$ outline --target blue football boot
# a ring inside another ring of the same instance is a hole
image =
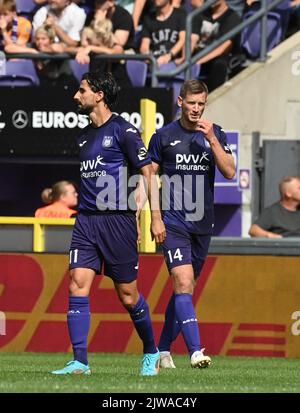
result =
[[[57,375],[63,375],[72,374],[77,375],[81,374],[90,375],[91,373],[90,367],[76,360],[75,360],[68,362],[66,366],[62,369],[53,371],[50,373]]]
[[[148,353],[144,354],[142,361],[141,375],[144,376],[153,376],[158,374],[159,370],[160,353],[158,350],[157,353],[152,354]]]

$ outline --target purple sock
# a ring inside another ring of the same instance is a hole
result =
[[[180,326],[176,319],[175,312],[175,296],[173,293],[166,309],[165,316],[165,321],[160,338],[158,347],[160,351],[170,351],[171,346],[172,342],[176,339],[180,332]]]
[[[90,316],[89,301],[89,297],[69,296],[69,309],[67,318],[69,333],[71,341],[73,347],[74,359],[88,366],[87,351],[87,341],[90,325]]]
[[[153,330],[148,305],[143,296],[139,293],[139,298],[137,304],[133,308],[128,311],[134,324],[137,332],[143,343],[144,348],[143,350],[144,354],[149,353],[153,354],[157,352],[157,348],[155,344]]]
[[[175,311],[176,317],[180,325],[181,330],[187,347],[189,352],[190,356],[196,351],[200,351],[200,337],[198,324],[192,300],[192,295],[186,293],[184,294],[175,294]]]

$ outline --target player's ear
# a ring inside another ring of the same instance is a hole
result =
[[[99,91],[97,92],[96,93],[96,102],[99,103],[102,99],[103,101],[104,95],[103,91]]]
[[[178,106],[181,107],[182,107],[182,104],[183,100],[181,96],[178,96],[177,103]]]

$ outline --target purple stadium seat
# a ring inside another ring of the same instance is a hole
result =
[[[160,79],[159,82],[159,87],[173,87],[173,109],[174,117],[178,113],[177,99],[180,92],[181,87],[184,81],[185,75],[184,71],[174,77],[170,78]],[[193,64],[191,67],[191,79],[195,79],[199,78],[201,65],[197,64]],[[173,61],[168,63],[160,66],[160,71],[168,72],[175,69],[177,66]]]
[[[75,77],[78,81],[80,83],[82,79],[83,74],[84,74],[89,71],[89,64],[81,64],[79,63],[74,59],[69,60],[70,66]]]
[[[258,21],[246,27],[242,32],[241,39],[241,45],[248,57],[254,59],[260,57],[261,33],[261,23],[262,22]],[[267,20],[267,51],[269,51],[279,44],[282,38],[282,31],[281,18],[279,14],[275,12],[269,12]],[[244,20],[253,15],[254,11],[250,11],[244,15]]]
[[[146,82],[148,66],[145,62],[136,60],[127,60],[126,63],[126,68],[128,76],[132,84],[132,86],[137,87],[144,87]]]
[[[31,20],[34,14],[40,6],[39,6],[32,0],[16,0],[16,2],[17,14],[22,15],[29,18]]]
[[[173,81],[179,81],[183,82],[185,76],[184,72],[183,72],[173,77],[175,78],[169,78],[161,80],[159,83],[164,85],[167,83],[173,83]],[[159,67],[159,70],[163,72],[168,72],[173,70],[177,67],[175,63],[172,61]],[[191,67],[191,79],[195,79],[199,77],[200,71],[200,65],[194,63]]]
[[[0,77],[0,86],[39,86],[39,79],[36,72],[33,62],[31,60],[23,59],[19,59],[17,60],[8,60],[6,63],[6,74]]]

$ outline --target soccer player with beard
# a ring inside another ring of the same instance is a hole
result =
[[[138,259],[137,244],[137,229],[134,206],[129,205],[127,194],[129,177],[136,171],[140,171],[145,180],[145,184],[151,205],[151,230],[156,242],[161,243],[165,240],[165,229],[161,216],[158,199],[158,189],[150,158],[137,129],[121,117],[112,113],[112,109],[117,97],[117,84],[110,73],[87,73],[83,76],[79,89],[74,97],[80,113],[88,115],[91,122],[80,134],[78,140],[81,165],[81,181],[79,210],[73,232],[70,250],[70,274],[71,278],[69,292],[68,328],[73,348],[74,360],[68,363],[63,369],[51,372],[55,374],[91,374],[87,354],[87,341],[90,324],[89,293],[95,275],[104,267],[104,274],[112,278],[116,291],[121,302],[128,311],[144,347],[141,375],[152,376],[158,374],[159,364],[159,352],[155,344],[148,306],[143,296],[138,292],[137,285]]]
[[[214,223],[214,182],[216,165],[225,178],[232,179],[235,174],[235,166],[233,157],[227,142],[226,135],[220,126],[201,118],[206,105],[208,91],[205,83],[198,80],[190,80],[183,83],[178,100],[178,104],[182,109],[181,118],[163,127],[152,136],[149,146],[149,152],[155,172],[160,169],[162,184],[162,211],[167,233],[163,248],[166,263],[173,282],[174,292],[167,306],[164,324],[159,344],[159,349],[161,353],[160,363],[161,367],[170,368],[175,368],[170,352],[171,345],[181,330],[189,353],[192,367],[208,367],[212,360],[203,353],[200,344],[200,335],[194,307],[192,300],[195,282],[201,271],[207,254]]]

